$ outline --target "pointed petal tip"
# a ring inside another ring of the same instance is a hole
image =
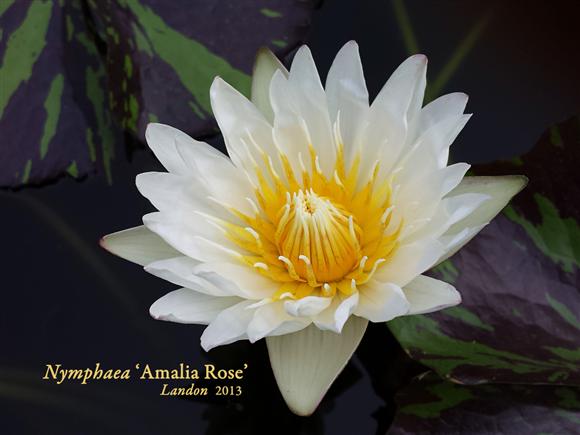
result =
[[[262,56],[260,55],[269,56],[275,56],[271,49],[266,46],[262,46],[258,48],[257,52],[257,56]]]
[[[228,85],[220,76],[215,76],[210,86],[210,97],[214,97],[216,92],[218,92],[220,88],[221,88]]]
[[[347,49],[359,50],[359,46],[357,42],[354,40],[349,40],[343,45],[342,49],[349,48]]]
[[[495,180],[503,183],[503,187],[508,193],[510,198],[512,198],[520,192],[527,186],[529,182],[529,178],[524,175],[501,175],[497,176],[480,177],[474,176],[475,179],[479,178],[491,181]]]
[[[313,406],[306,406],[301,403],[287,403],[289,410],[294,414],[300,417],[310,417],[315,412],[319,405],[322,400],[322,396],[319,401]]]
[[[512,176],[515,182],[517,182],[517,185],[519,185],[519,189],[514,193],[514,195],[522,191],[529,183],[529,179],[527,176],[523,175],[514,175]]]
[[[297,55],[299,53],[307,54],[311,54],[311,51],[308,45],[306,44],[302,44],[297,51]]]
[[[427,65],[428,61],[428,57],[424,54],[419,54],[421,53],[410,56],[410,60],[411,59],[415,61],[419,64],[422,63],[426,65]]]
[[[268,66],[270,70],[271,68],[280,69],[286,71],[286,69],[282,62],[274,52],[269,48],[265,46],[261,46],[257,51],[253,67],[253,75],[261,65],[261,67]]]
[[[281,393],[287,405],[292,412],[300,416],[309,416],[315,411],[333,382],[347,364],[362,338],[368,323],[366,319],[352,316],[344,327],[342,334],[322,330],[312,325],[298,332],[280,336],[266,337],[266,341],[272,369]]]
[[[461,304],[462,299],[461,295],[454,286],[446,282],[424,275],[419,275],[405,287],[404,292],[411,304],[408,315],[426,314],[438,311]]]
[[[165,303],[166,297],[167,299],[167,294],[157,299],[155,302],[153,302],[149,308],[149,314],[154,320],[165,321],[169,321],[173,320],[170,312],[168,312]]]
[[[205,329],[203,334],[202,332],[202,334],[200,340],[200,345],[205,352],[208,352],[214,348],[219,346],[208,341],[207,337],[205,335]]]
[[[175,128],[162,123],[154,122],[149,122],[146,127],[145,134],[146,139],[152,135],[150,134],[154,134],[156,130],[162,130],[173,129]]]
[[[209,352],[212,348],[213,350],[213,346],[211,346],[206,342],[203,339],[203,335],[202,338],[200,341],[200,345],[205,352]]]
[[[359,59],[360,63],[360,57],[359,46],[357,42],[353,40],[348,41],[340,48],[335,57],[335,60],[345,56],[351,60],[355,59]]]
[[[528,176],[522,175],[508,175],[504,176],[500,176],[495,178],[502,178],[509,182],[509,187],[506,182],[506,187],[509,193],[509,201],[527,187],[529,180]]]
[[[452,225],[444,236],[449,244],[446,253],[434,264],[436,265],[453,255],[467,243],[499,213],[505,208],[513,197],[526,187],[529,178],[522,175],[505,175],[503,176],[465,176],[459,185],[450,193],[449,197],[467,194],[481,194],[492,197],[483,202],[467,216]]]
[[[296,52],[292,60],[291,70],[296,68],[296,66],[301,65],[313,65],[316,69],[316,65],[314,61],[312,53],[307,44],[302,44]]]
[[[102,236],[98,241],[98,243],[101,248],[114,255],[118,257],[123,258],[122,256],[117,253],[115,249],[111,246],[111,241],[114,235],[118,233],[113,233]]]
[[[163,317],[159,314],[158,309],[158,300],[151,305],[149,309],[149,313],[152,318],[156,320],[164,320],[160,317]]]
[[[463,92],[456,92],[452,94],[454,94],[457,96],[457,100],[461,101],[460,102],[459,104],[463,105],[463,110],[465,110],[465,106],[466,107],[470,97],[469,96],[467,93]],[[472,114],[464,114],[467,115],[472,116]]]

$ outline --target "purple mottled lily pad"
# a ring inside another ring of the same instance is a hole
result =
[[[412,316],[390,322],[388,326],[411,357],[430,367],[443,376],[459,382],[472,384],[483,382],[580,384],[580,187],[577,163],[580,159],[580,122],[577,117],[549,129],[531,151],[518,159],[474,167],[476,175],[523,174],[530,178],[529,186],[470,243],[453,257],[432,271],[432,275],[451,283],[462,293],[463,303],[459,306],[428,315]]]
[[[445,381],[431,375],[413,383],[398,393],[395,399],[398,407],[394,421],[387,434],[392,435],[415,434],[523,434],[534,433],[567,434],[576,433],[580,422],[580,392],[575,388],[558,386],[484,385],[476,386],[464,386]]]
[[[143,140],[146,123],[153,121],[167,122],[197,137],[216,133],[209,102],[209,87],[214,77],[219,75],[243,92],[249,93],[250,75],[255,54],[260,47],[267,46],[282,57],[301,42],[307,31],[314,2],[306,1],[260,0],[215,2],[176,0],[170,2],[157,0],[71,0],[58,2],[50,0],[21,1],[5,0],[0,3],[0,74],[2,78],[2,91],[0,95],[0,127],[3,149],[0,164],[0,186],[13,187],[50,181],[66,173],[78,178],[92,172],[104,172],[112,182],[111,163],[126,133]]]
[[[110,178],[110,165],[118,133],[115,129],[107,107],[106,80],[105,71],[96,44],[85,19],[81,1],[58,2],[38,0],[33,2],[2,2],[3,11],[0,17],[0,26],[4,34],[0,48],[2,87],[0,98],[0,128],[2,139],[2,158],[0,162],[0,185],[14,187],[29,184],[38,184],[55,178],[66,172],[75,177],[103,169]]]

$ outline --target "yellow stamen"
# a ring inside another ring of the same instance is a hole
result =
[[[245,145],[247,154],[252,147],[263,162],[261,166],[251,159],[256,189],[255,198],[247,198],[254,216],[247,215],[226,204],[221,204],[244,224],[240,225],[218,218],[212,222],[223,230],[228,238],[240,248],[242,262],[279,284],[278,290],[271,296],[270,300],[298,299],[311,295],[327,297],[349,296],[360,290],[360,286],[369,281],[381,265],[389,261],[398,246],[403,224],[400,218],[393,219],[393,198],[398,192],[398,185],[393,190],[394,174],[381,182],[379,178],[379,161],[375,162],[370,175],[360,173],[361,154],[349,154],[350,165],[346,160],[338,126],[335,125],[336,157],[334,167],[327,177],[321,169],[321,158],[312,144],[308,146],[309,165],[305,165],[304,156],[299,152],[297,158],[298,168],[293,168],[289,158],[278,149],[279,156],[268,156],[249,133]],[[360,177],[366,180],[361,186]]]

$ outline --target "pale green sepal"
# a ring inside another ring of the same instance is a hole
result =
[[[447,253],[439,259],[438,264],[450,257],[468,242],[504,208],[514,196],[518,193],[527,185],[528,181],[527,177],[519,175],[510,175],[506,176],[469,176],[464,178],[458,186],[446,196],[450,197],[470,193],[489,195],[490,199],[485,201],[468,216],[452,225],[449,229],[442,237],[448,240],[455,240]]]
[[[254,104],[271,124],[273,120],[274,116],[273,110],[271,106],[269,93],[271,80],[275,72],[279,70],[287,77],[289,72],[273,53],[268,48],[261,48],[258,52],[255,60],[252,77],[251,95],[251,99]]]
[[[305,416],[313,413],[336,378],[344,368],[359,344],[367,327],[368,320],[355,316],[351,316],[344,326],[340,334],[329,331],[323,331],[313,325],[295,333],[278,336],[270,336],[266,338],[271,364],[278,386],[290,410],[298,415]]]

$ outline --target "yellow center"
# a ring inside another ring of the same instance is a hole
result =
[[[318,195],[311,190],[305,192],[301,190],[287,196],[287,201],[280,211],[275,238],[276,245],[281,256],[294,265],[297,275],[309,283],[326,282],[333,282],[339,280],[352,270],[360,256],[360,247],[359,240],[360,230],[353,217],[341,205],[335,204],[329,199]]]
[[[370,175],[361,173],[359,166],[360,156],[356,158],[347,170],[341,146],[337,149],[337,156],[332,177],[325,176],[320,169],[319,159],[311,145],[308,169],[303,162],[302,155],[298,156],[301,169],[300,174],[296,174],[286,154],[278,154],[282,176],[276,171],[271,157],[262,152],[263,166],[255,165],[257,184],[254,199],[248,198],[254,210],[254,215],[248,215],[230,207],[230,211],[245,223],[240,225],[219,221],[228,236],[243,252],[239,257],[242,262],[263,275],[280,284],[272,299],[292,298],[297,299],[312,295],[321,296],[350,295],[370,279],[380,265],[389,260],[397,248],[397,242],[403,222],[392,222],[391,181],[377,182],[379,166],[377,161]],[[358,178],[364,176],[368,181],[363,184]]]

